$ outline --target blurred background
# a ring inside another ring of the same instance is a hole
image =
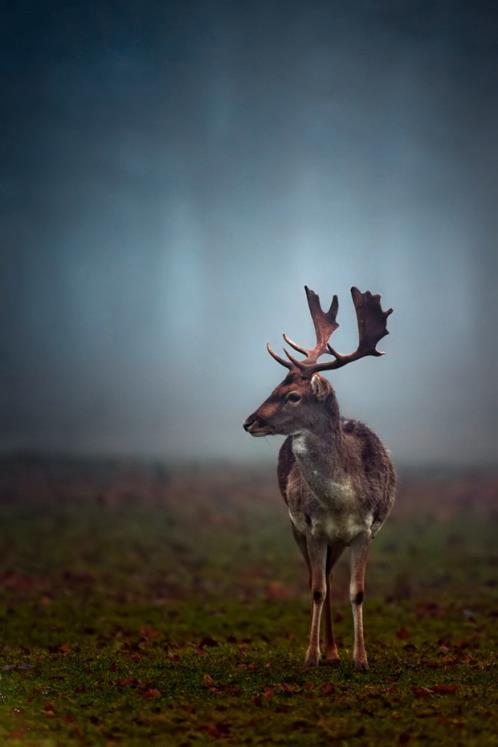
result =
[[[278,350],[283,330],[306,346],[314,340],[303,289],[305,282],[320,294],[324,305],[338,292],[340,326],[333,344],[344,353],[356,347],[356,324],[348,288],[352,285],[382,293],[384,307],[394,306],[383,360],[367,359],[332,376],[344,414],[371,423],[391,448],[398,463],[488,464],[495,461],[498,420],[496,324],[498,124],[496,14],[492,4],[457,2],[260,2],[171,2],[33,3],[20,0],[4,10],[0,33],[2,69],[1,174],[1,451],[151,456],[173,461],[221,459],[274,461],[277,440],[250,440],[240,423],[284,376],[264,350],[267,340]]]

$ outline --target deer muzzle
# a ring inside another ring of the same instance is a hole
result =
[[[271,426],[261,417],[254,413],[248,417],[243,424],[244,430],[254,437],[261,437],[272,434],[273,430]]]

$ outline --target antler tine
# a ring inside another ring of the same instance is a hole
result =
[[[269,354],[280,364],[290,370],[294,366],[289,362],[282,358],[273,351],[269,343],[268,342],[266,346]]]
[[[295,367],[299,369],[303,366],[303,362],[296,360],[285,348],[283,349],[285,354],[289,360],[293,365]]]
[[[309,350],[305,349],[306,348],[300,346],[287,336],[286,333],[283,333],[283,337],[285,341],[286,342],[294,349],[299,352],[300,352],[305,355],[308,356],[309,352]]]
[[[347,355],[342,355],[336,352],[331,346],[327,344],[327,351],[334,356],[334,360],[323,363],[303,364],[308,376],[318,371],[333,370],[339,368],[353,361],[366,356],[380,356],[384,353],[376,349],[377,343],[389,333],[386,326],[388,316],[393,312],[393,308],[383,311],[380,303],[381,299],[379,294],[374,295],[369,291],[362,293],[355,287],[351,287],[351,293],[357,316],[359,340],[358,347],[354,353]]]

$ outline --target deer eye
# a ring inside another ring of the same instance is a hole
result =
[[[290,402],[295,404],[301,401],[301,395],[297,392],[289,392],[286,396],[286,398],[285,398],[287,402]]]

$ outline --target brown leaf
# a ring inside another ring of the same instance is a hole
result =
[[[145,682],[140,679],[132,677],[127,677],[116,680],[115,684],[121,687],[136,687],[142,689],[145,687]]]
[[[48,703],[43,706],[42,710],[45,716],[51,717],[55,716],[55,707],[53,703]]]
[[[406,640],[410,638],[411,637],[411,633],[405,628],[401,628],[395,633],[396,637],[400,640]]]
[[[242,662],[237,665],[237,669],[251,671],[256,671],[258,666],[254,663],[248,663]]]
[[[299,685],[290,683],[284,682],[279,687],[282,691],[288,694],[292,694],[296,693],[301,692],[302,688]]]
[[[297,719],[291,723],[291,726],[295,729],[300,729],[305,728],[309,726],[309,722],[303,719]]]
[[[161,633],[159,630],[151,626],[142,626],[139,630],[141,637],[147,639],[153,639],[158,637]]]
[[[335,685],[331,682],[327,682],[322,686],[321,691],[322,695],[329,695],[335,693],[336,689]]]
[[[229,736],[230,730],[230,725],[224,722],[219,722],[212,724],[207,724],[200,727],[200,731],[204,731],[212,737],[217,739]]]
[[[454,684],[438,684],[431,686],[431,690],[435,693],[444,694],[451,694],[455,693],[458,689],[458,685]]]
[[[216,647],[219,645],[217,641],[211,637],[207,636],[201,640],[199,644],[199,648],[212,647]]]
[[[425,697],[437,694],[452,694],[456,692],[458,688],[458,685],[448,684],[437,684],[430,687],[420,687],[412,686],[412,693],[418,697]]]
[[[130,677],[126,677],[120,679],[116,681],[116,684],[121,687],[125,687],[134,685],[135,681],[135,678]]]
[[[267,598],[270,600],[282,600],[289,599],[290,595],[289,591],[281,582],[277,581],[272,581],[268,584],[267,591]]]
[[[161,697],[161,691],[158,689],[153,687],[143,690],[142,694],[144,698],[152,699],[153,698],[157,698]]]
[[[417,697],[426,697],[432,695],[433,693],[431,689],[427,687],[412,686],[412,690],[413,694]]]
[[[13,739],[16,738],[20,738],[20,739],[24,738],[29,730],[29,727],[25,726],[21,726],[12,731],[7,734],[8,737]]]
[[[207,674],[205,674],[203,678],[203,685],[207,687],[211,687],[214,686],[214,681],[211,675]]]

